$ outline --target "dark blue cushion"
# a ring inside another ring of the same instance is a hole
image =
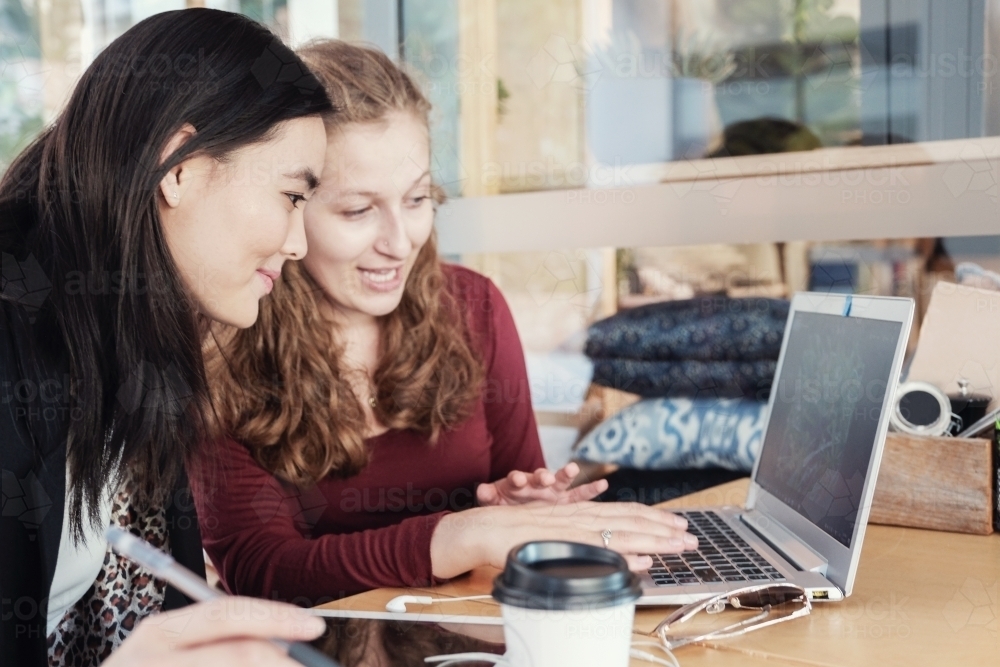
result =
[[[625,359],[655,361],[749,362],[778,359],[789,308],[789,301],[761,298],[732,299],[725,297],[700,297],[696,299],[658,303],[624,311],[590,326],[585,351],[593,359]]]
[[[767,401],[776,368],[776,361],[770,360],[742,362],[726,361],[640,361],[629,359],[594,359],[593,383],[639,395],[646,398],[665,398],[680,397],[710,399],[729,398],[745,398]]]

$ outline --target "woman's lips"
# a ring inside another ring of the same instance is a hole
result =
[[[281,273],[266,269],[258,269],[257,272],[260,276],[264,284],[266,294],[269,294],[273,289],[275,280],[277,280]]]
[[[402,270],[400,266],[392,269],[385,269],[371,270],[358,268],[362,282],[367,289],[382,293],[394,291],[399,288],[402,283]]]

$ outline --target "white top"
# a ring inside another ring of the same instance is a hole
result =
[[[86,518],[86,507],[84,512],[83,539],[78,541],[73,539],[69,511],[70,504],[68,494],[65,504],[63,522],[56,567],[50,589],[47,622],[47,636],[51,634],[67,611],[71,607],[84,595],[97,578],[103,564],[108,546],[104,533],[111,520],[112,500],[110,489],[106,489],[104,496],[106,500],[100,509],[100,524],[96,526]],[[69,473],[67,469],[67,494],[70,487]]]

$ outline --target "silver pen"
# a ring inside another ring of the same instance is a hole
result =
[[[112,525],[106,532],[106,538],[116,552],[151,571],[157,577],[164,580],[196,601],[205,601],[226,596],[223,592],[209,586],[206,581],[175,561],[171,555],[155,548],[143,540],[124,530]],[[341,667],[338,663],[308,644],[277,639],[269,640],[287,652],[290,657],[306,667]]]

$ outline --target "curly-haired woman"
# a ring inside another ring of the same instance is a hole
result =
[[[306,207],[305,223],[310,252],[302,262],[288,264],[256,326],[222,337],[221,349],[209,367],[220,416],[232,438],[205,450],[225,454],[203,463],[193,484],[207,550],[230,591],[309,603],[375,587],[425,585],[487,563],[500,566],[510,548],[527,540],[551,538],[603,544],[602,530],[612,530],[610,547],[628,555],[635,567],[649,566],[645,553],[675,551],[695,545],[681,518],[641,505],[585,503],[605,488],[603,481],[568,490],[575,465],[553,474],[544,469],[521,347],[509,309],[497,288],[485,277],[438,260],[433,230],[436,189],[430,177],[429,105],[409,77],[378,52],[336,41],[313,44],[300,54],[326,88],[337,113],[327,115],[327,159],[319,188]]]

